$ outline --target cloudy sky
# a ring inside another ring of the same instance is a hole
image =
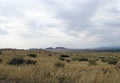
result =
[[[115,46],[120,46],[120,0],[0,0],[0,48],[9,48],[7,47],[14,48],[31,48],[33,47],[40,48],[62,46],[70,48],[87,48],[94,47]]]

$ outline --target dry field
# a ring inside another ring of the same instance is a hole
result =
[[[72,52],[64,53],[66,52],[52,52],[40,50],[33,51],[21,50],[1,50],[0,55],[0,83],[120,83],[120,53],[118,52],[112,52],[114,53],[106,52],[82,52],[78,53]]]

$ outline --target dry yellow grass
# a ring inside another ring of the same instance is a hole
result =
[[[70,62],[62,61],[64,64],[65,62],[65,67],[57,68],[54,65],[55,62],[61,62],[57,57],[62,53],[58,53],[43,51],[2,51],[2,53],[0,56],[0,58],[4,61],[0,63],[0,82],[3,83],[18,83],[16,82],[23,83],[120,83],[120,68],[115,65],[111,65],[106,63],[100,62],[102,61],[97,61],[97,65],[89,65],[88,61],[83,62],[75,61],[70,60],[72,61]],[[24,59],[29,59],[30,57],[27,56],[28,53],[33,53],[37,54],[37,56],[36,58],[32,58],[33,59],[37,61],[37,64],[35,65],[24,65],[18,66],[10,65],[6,64],[9,60],[15,56],[22,56],[26,58]],[[95,52],[91,53],[67,53],[70,54],[71,58],[79,56],[79,55],[86,56],[89,58],[97,58],[100,56],[115,56],[119,57],[120,53],[98,53]],[[48,56],[49,54],[50,52],[52,55],[53,56]],[[110,55],[111,54],[113,55]]]

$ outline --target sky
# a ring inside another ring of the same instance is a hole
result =
[[[70,48],[91,48],[95,47],[114,46],[120,46],[120,0],[0,0],[0,48],[38,48],[55,47],[60,46]]]

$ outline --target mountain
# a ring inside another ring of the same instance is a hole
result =
[[[109,47],[104,47],[94,48],[80,49],[73,49],[62,47],[57,47],[53,49],[46,49],[48,50],[58,52],[120,52],[120,46],[107,46]]]
[[[54,49],[66,49],[68,48],[62,47],[57,47]]]

